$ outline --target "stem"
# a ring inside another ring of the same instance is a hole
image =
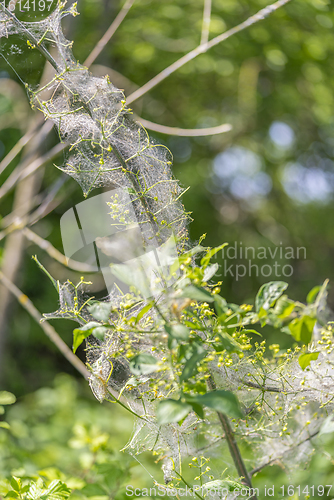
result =
[[[204,7],[203,16],[202,29],[200,45],[204,45],[203,44],[208,42],[209,38],[209,31],[211,18],[211,14],[212,0],[204,0]]]
[[[87,380],[89,379],[90,373],[82,361],[75,355],[50,324],[46,322],[41,323],[42,317],[41,315],[27,296],[0,271],[0,280],[5,287],[12,293],[35,321],[40,325],[44,332],[55,346],[57,347],[64,356],[83,376]]]
[[[88,56],[84,63],[84,66],[90,67],[102,51],[111,38],[122,22],[126,16],[131,7],[135,0],[127,0],[126,2],[110,26],[103,36],[96,45],[92,52]]]
[[[223,133],[228,132],[232,130],[232,125],[227,123],[219,125],[219,126],[203,128],[185,129],[177,127],[171,127],[154,123],[148,120],[139,117],[135,120],[143,125],[147,129],[155,131],[163,134],[176,136],[191,137],[210,136]]]
[[[0,7],[6,14],[6,15],[10,17],[14,24],[16,24],[20,29],[25,34],[28,39],[41,53],[50,63],[57,72],[58,70],[58,65],[54,59],[45,47],[41,44],[39,42],[35,37],[17,18],[10,10],[5,7],[4,3],[0,3]]]
[[[250,476],[252,476],[256,474],[262,470],[264,468],[269,465],[273,464],[284,457],[284,454],[283,454],[273,458],[266,462],[255,468],[250,472]],[[317,429],[319,430],[315,431],[304,439],[302,440],[288,450],[294,449],[300,446],[306,442],[309,441],[318,435],[321,429]]]
[[[226,415],[218,411],[217,414],[224,432],[226,441],[227,441],[230,453],[237,471],[240,476],[244,478],[243,483],[247,486],[252,489],[252,483],[243,460],[237,443],[235,439],[234,434],[231,427],[228,419]],[[211,375],[207,382],[208,388],[211,390],[216,390],[216,385],[214,380]],[[251,500],[258,500],[255,494],[251,496]]]
[[[159,73],[143,86],[131,94],[127,99],[127,103],[128,105],[142,96],[181,67],[199,55],[206,52],[213,47],[252,25],[262,20],[273,12],[287,3],[292,0],[278,0],[277,2],[262,9],[255,14],[240,24],[205,43],[200,45],[179,59]]]

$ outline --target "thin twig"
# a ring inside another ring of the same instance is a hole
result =
[[[33,129],[28,131],[24,136],[22,136],[12,149],[11,149],[5,157],[0,163],[0,175],[7,167],[15,158],[21,151],[24,147],[32,138],[40,127],[41,124],[43,120],[42,119],[42,115],[40,120]]]
[[[152,122],[138,117],[137,120],[140,123],[146,128],[150,130],[164,134],[176,136],[191,137],[208,136],[215,135],[231,131],[233,127],[231,124],[223,124],[218,126],[205,128],[193,129],[186,129],[175,127],[171,127],[158,124]]]
[[[127,103],[128,105],[141,97],[177,70],[193,59],[234,35],[262,20],[281,7],[292,0],[278,0],[278,1],[262,9],[257,13],[240,24],[220,35],[214,38],[210,41],[200,45],[166,68],[140,88],[127,97]]]
[[[122,22],[126,16],[129,11],[135,0],[127,0],[122,8],[108,29],[96,45],[92,52],[88,56],[84,63],[84,66],[90,67],[102,51]]]
[[[245,384],[247,386],[261,390],[263,392],[273,392],[280,393],[282,392],[287,393],[284,390],[277,387],[266,386],[262,386],[259,384],[254,383],[250,381],[247,381],[243,379],[239,379],[241,383]]]
[[[90,373],[84,364],[71,350],[61,338],[53,327],[47,321],[41,322],[44,319],[27,296],[21,292],[22,291],[0,271],[0,280],[5,287],[17,298],[20,303],[37,323],[40,325],[44,332],[51,341],[60,351],[76,370],[81,373],[86,380],[89,380]]]
[[[79,262],[66,257],[52,245],[49,241],[44,239],[28,228],[26,226],[22,231],[25,237],[30,241],[38,246],[43,250],[46,251],[49,256],[57,261],[63,265],[73,270],[80,272],[85,272],[89,273],[96,272],[96,268],[88,264]]]
[[[284,458],[284,454],[281,454],[280,456],[273,458],[250,471],[250,476],[252,476],[261,471],[265,467],[273,464],[277,461],[283,458]],[[292,449],[294,449],[298,447],[317,436],[319,434],[320,430],[320,429],[316,431],[315,431],[304,439],[299,442],[289,449],[289,453]]]
[[[251,479],[248,473],[240,452],[238,445],[235,439],[234,434],[231,427],[228,419],[226,415],[220,412],[217,412],[218,417],[222,427],[225,434],[225,438],[227,442],[230,453],[239,476],[244,477],[243,481],[245,485],[252,489],[252,484]],[[216,390],[216,383],[211,375],[207,382],[208,388],[211,390]],[[258,500],[255,494],[251,497],[251,500]]]
[[[0,190],[0,199],[4,196],[14,187],[17,182],[22,180],[34,173],[37,170],[48,162],[52,160],[68,147],[68,143],[59,143],[45,154],[36,159],[32,162],[27,165],[28,166],[23,165],[20,167],[18,166],[7,179],[3,184]]]
[[[203,20],[202,24],[202,28],[200,45],[207,43],[209,38],[209,33],[211,18],[211,14],[212,0],[204,0]]]
[[[11,20],[14,24],[18,26],[20,30],[24,33],[28,40],[33,44],[49,62],[54,68],[58,73],[58,65],[54,59],[48,51],[29,30],[25,27],[11,11],[5,7],[4,3],[0,3],[0,7]]]

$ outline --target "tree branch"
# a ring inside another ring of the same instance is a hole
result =
[[[21,166],[17,166],[10,176],[5,181],[0,189],[0,199],[4,196],[14,187],[17,182],[22,180],[26,178],[32,174],[37,170],[48,162],[52,160],[68,147],[68,143],[59,143],[50,150],[50,151],[40,157],[35,159],[27,165],[24,162]]]
[[[25,227],[22,232],[27,239],[41,248],[42,250],[46,251],[49,256],[57,261],[63,265],[69,268],[79,272],[86,272],[90,273],[97,272],[95,268],[87,264],[76,261],[66,257],[60,252],[48,241],[42,238],[30,229]]]
[[[237,443],[234,437],[234,434],[231,427],[227,416],[220,412],[217,412],[218,417],[225,435],[229,450],[238,474],[244,478],[243,482],[250,488],[252,488],[252,483],[243,460]],[[216,385],[214,380],[211,375],[207,382],[208,388],[211,390],[216,390]],[[255,494],[249,500],[258,500]]]
[[[204,0],[204,7],[203,14],[202,29],[200,45],[202,45],[208,42],[209,36],[209,31],[211,18],[211,14],[212,0]]]
[[[102,51],[124,19],[129,11],[135,0],[127,0],[122,8],[108,29],[96,45],[85,61],[84,66],[90,67]]]
[[[261,471],[265,467],[275,463],[277,461],[283,458],[285,454],[281,454],[280,456],[273,458],[259,466],[250,471],[250,476],[252,476],[256,474]],[[296,448],[300,446],[306,442],[312,439],[318,435],[320,431],[320,429],[316,431],[315,431],[304,439],[289,449],[289,451]]]
[[[140,123],[146,128],[150,130],[164,134],[176,136],[191,137],[208,136],[215,135],[231,131],[233,127],[231,124],[224,124],[214,127],[203,128],[195,129],[186,129],[175,127],[171,127],[158,124],[152,122],[142,118],[138,117],[136,120]]]
[[[0,280],[5,287],[17,298],[20,303],[37,323],[40,325],[46,335],[78,372],[82,374],[86,380],[88,380],[90,373],[84,364],[71,350],[61,338],[53,327],[46,321],[40,322],[44,319],[27,296],[21,292],[19,288],[0,271]]]
[[[262,9],[254,15],[250,17],[245,21],[222,34],[214,38],[210,41],[200,45],[163,70],[143,86],[131,94],[127,99],[127,103],[128,105],[141,97],[177,70],[193,59],[234,35],[260,21],[284,5],[292,0],[278,0],[278,1]]]

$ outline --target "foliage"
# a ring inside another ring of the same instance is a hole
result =
[[[136,453],[149,449],[163,461],[165,483],[188,485],[182,471],[182,458],[193,455],[201,480],[208,486],[227,484],[232,492],[244,483],[251,486],[247,471],[235,450],[234,436],[254,449],[249,458],[254,474],[267,465],[307,460],[313,450],[311,439],[331,432],[332,397],[329,389],[332,383],[332,328],[326,307],[327,283],[312,290],[307,297],[307,304],[293,301],[284,293],[288,284],[282,281],[271,281],[262,285],[255,299],[255,310],[248,304],[236,305],[220,296],[222,281],[213,282],[220,266],[212,262],[226,246],[204,248],[201,243],[189,250],[186,223],[188,216],[179,200],[183,191],[171,175],[169,150],[151,140],[142,126],[133,123],[122,92],[108,80],[94,77],[72,57],[71,44],[63,36],[60,23],[65,14],[77,14],[74,5],[68,12],[61,2],[49,19],[35,24],[20,22],[2,7],[2,35],[20,34],[27,38],[30,49],[38,49],[55,68],[55,76],[43,88],[28,87],[32,104],[56,125],[61,141],[70,141],[70,154],[62,170],[79,181],[86,197],[94,189],[112,184],[122,188],[109,202],[111,225],[124,230],[139,222],[145,251],[160,244],[167,269],[148,283],[132,266],[113,264],[110,269],[116,277],[130,287],[129,292],[121,294],[116,286],[109,291],[108,301],[96,301],[87,293],[88,281],[56,281],[60,299],[60,310],[46,318],[74,319],[80,324],[73,332],[74,353],[85,339],[91,389],[100,402],[107,398],[137,416],[136,429],[126,448]],[[270,226],[265,195],[276,190],[285,202],[307,204],[329,193],[307,191],[309,174],[303,165],[288,163],[293,141],[292,121],[272,123],[269,130],[271,142],[254,132],[257,84],[264,88],[270,79],[265,76],[261,84],[261,63],[249,52],[238,77],[238,103],[241,122],[229,116],[238,135],[248,130],[247,141],[216,156],[208,185],[222,218],[228,220],[221,198],[225,196],[233,206],[257,222],[261,233],[275,244],[283,233],[286,240],[299,239],[286,221],[291,233],[278,230],[280,217]],[[69,491],[60,478],[25,477],[25,484],[15,474],[6,485],[9,498],[67,498]],[[294,39],[288,21],[280,13],[288,33],[285,52],[273,44],[265,46],[266,65],[278,75],[289,61],[285,53],[296,59],[296,48],[305,35],[300,29]],[[200,455],[203,448],[213,457],[221,443],[222,430],[239,475],[223,479],[222,466],[208,477],[202,470],[208,459]],[[329,144],[330,118],[320,101],[309,108],[325,145]],[[111,495],[115,492],[104,485],[104,478],[99,478],[95,489],[90,483],[77,489],[88,496]],[[303,45],[313,59],[322,60],[325,50],[317,38],[308,36]],[[279,87],[287,96],[286,107],[299,119],[299,92],[285,92],[286,80]],[[327,2],[307,2],[305,14],[291,7],[291,16],[311,16],[312,9],[327,11]],[[321,70],[308,62],[303,65],[304,76],[314,84],[322,80]],[[280,178],[272,181],[258,157],[261,152],[266,162],[281,166]],[[319,165],[320,176],[328,178],[322,146],[316,145],[317,157],[310,155]],[[270,42],[265,28],[254,27],[249,34],[258,44]],[[259,328],[275,337],[275,343],[253,341],[253,335],[261,335]],[[240,173],[240,164],[253,162],[254,179]],[[287,147],[275,133],[275,127],[281,127],[292,139]],[[217,73],[218,65],[205,53],[200,62]],[[330,16],[321,13],[316,20],[323,28],[332,24]],[[303,174],[305,189],[295,190],[295,172]],[[113,255],[113,249],[105,239],[98,247],[106,256]],[[180,13],[167,3],[162,8],[167,16],[178,18]],[[227,10],[226,19],[236,11],[237,2],[218,7]],[[240,186],[224,170],[231,162]],[[226,59],[220,72],[226,77],[226,66],[233,74],[233,64]],[[46,49],[45,39],[58,51],[57,58]],[[284,348],[279,343],[289,334],[292,347]],[[142,43],[140,53],[153,60],[153,55]],[[211,28],[218,24],[223,30],[222,19],[212,16]],[[178,255],[170,253],[173,232]],[[247,89],[243,83],[252,77],[252,89]],[[191,63],[184,74],[200,68]],[[245,190],[245,182],[254,187],[253,194]],[[226,47],[232,54],[236,50],[232,43]],[[263,183],[255,181],[258,173]],[[318,86],[322,93],[325,85]]]
[[[97,406],[91,400],[82,385],[67,375],[57,375],[53,387],[45,387],[17,402],[8,412],[7,419],[10,425],[9,429],[0,430],[0,496],[8,498],[45,498],[52,500],[58,497],[62,500],[68,496],[68,487],[71,491],[71,499],[86,499],[97,495],[108,496],[117,494],[117,498],[123,498],[124,486],[130,477],[134,484],[143,487],[148,484],[139,471],[135,461],[129,455],[118,452],[127,433],[132,420],[126,413],[114,408],[112,415],[113,425],[110,425],[111,419],[110,408]],[[44,490],[52,488],[53,494]],[[20,497],[15,492],[21,493]]]

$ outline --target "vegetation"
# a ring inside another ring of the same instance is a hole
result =
[[[7,1],[0,6],[1,53],[10,70],[2,79],[4,149],[0,169],[3,179],[0,195],[3,199],[1,295],[0,312],[3,391],[0,395],[4,419],[1,423],[1,496],[21,499],[114,497],[174,495],[172,488],[192,488],[196,481],[202,488],[192,494],[202,498],[220,490],[227,497],[263,498],[271,486],[281,498],[332,498],[332,317],[326,279],[330,275],[332,168],[330,58],[333,17],[327,0],[262,2],[206,1],[200,7],[186,1],[159,3],[128,0],[82,67],[78,62],[100,36],[91,19],[101,20],[102,3],[85,1],[77,25],[75,4],[46,5]],[[89,251],[98,257],[98,269],[67,249],[77,236],[74,229],[63,229],[72,205],[91,207],[75,216],[85,240],[90,213],[95,216],[94,243]],[[18,289],[26,240],[33,244],[40,257],[27,264]],[[87,387],[75,379],[75,369],[88,380],[97,401],[114,403],[100,406],[87,394]],[[284,475],[292,465],[310,463],[307,474]],[[172,175],[170,148],[175,158],[174,172],[190,190],[181,189]],[[75,28],[76,48],[63,36],[62,25],[69,31]],[[15,295],[29,316],[13,315]],[[50,281],[59,295],[59,310],[41,316],[38,310],[51,311],[56,300]],[[24,83],[35,115],[29,111],[21,86],[11,77]],[[103,233],[107,215],[115,241]],[[292,296],[306,297],[305,303],[293,300],[285,294],[289,282]],[[114,67],[93,64],[98,56]],[[25,67],[17,72],[23,54],[28,54]],[[145,129],[154,130],[160,142],[151,139]],[[65,256],[60,252],[59,214],[60,224]],[[125,446],[132,420],[136,428]],[[86,202],[70,177],[80,183]],[[189,208],[194,219],[188,236]],[[101,52],[115,32],[111,48]],[[56,347],[73,366],[65,365]],[[138,465],[148,472],[145,480]],[[12,393],[23,398],[17,404]],[[49,164],[57,161],[58,171]]]

